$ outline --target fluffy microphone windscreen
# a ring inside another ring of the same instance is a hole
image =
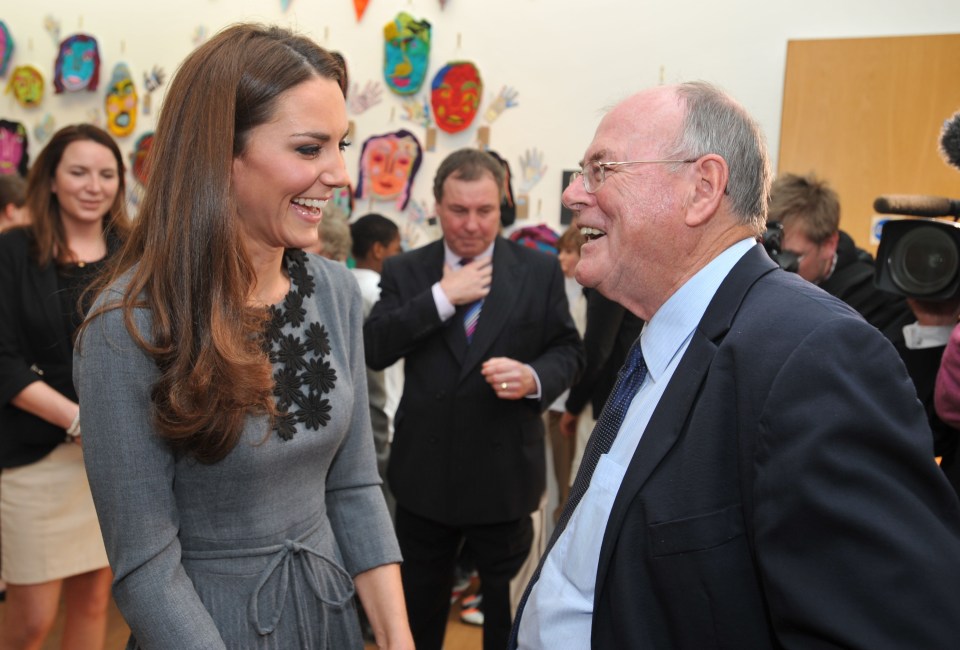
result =
[[[960,169],[960,110],[945,122],[941,132],[940,146],[940,150],[946,162],[952,166]]]

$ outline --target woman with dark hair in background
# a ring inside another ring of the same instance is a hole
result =
[[[81,332],[76,359],[88,473],[115,579],[113,594],[133,633],[128,648],[361,648],[363,644],[352,595],[356,589],[381,647],[412,648],[398,566],[400,555],[379,485],[369,420],[362,343],[362,304],[358,288],[345,266],[300,251],[316,242],[321,210],[336,189],[349,183],[341,154],[348,128],[339,62],[311,41],[280,28],[236,24],[200,46],[182,64],[168,90],[151,151],[151,176],[130,240]]]
[[[0,431],[0,533],[2,537],[2,572],[7,588],[6,620],[0,640],[4,649],[39,648],[52,628],[62,594],[67,608],[62,648],[89,649],[103,647],[111,576],[83,464],[77,395],[72,384],[72,339],[89,304],[79,302],[94,277],[118,249],[129,228],[124,199],[124,163],[118,147],[107,133],[90,124],[65,127],[55,134],[33,164],[28,180],[26,206],[31,223],[0,234]]]

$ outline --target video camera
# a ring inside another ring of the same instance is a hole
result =
[[[878,197],[873,204],[876,213],[923,217],[916,219],[886,221],[882,228],[874,279],[877,288],[909,297],[936,301],[960,297],[960,222],[960,200],[937,197],[896,195]],[[960,168],[960,111],[946,122],[941,135],[940,150],[948,164]],[[941,221],[937,217],[953,217],[953,222]]]
[[[768,221],[762,239],[762,243],[769,256],[783,269],[789,272],[797,272],[799,267],[799,258],[796,254],[783,250],[783,225],[778,221]]]

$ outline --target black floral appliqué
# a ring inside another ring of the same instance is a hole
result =
[[[330,337],[324,326],[316,321],[307,324],[302,338],[295,332],[284,333],[284,327],[299,328],[305,324],[307,312],[303,301],[313,295],[317,284],[306,267],[306,256],[301,250],[287,250],[284,255],[287,271],[291,280],[292,289],[285,299],[281,308],[271,307],[263,341],[272,362],[283,366],[274,372],[274,393],[279,413],[272,425],[281,440],[288,441],[296,435],[298,422],[308,429],[317,430],[330,422],[331,402],[323,396],[332,391],[337,381],[337,374],[328,357],[331,352]]]

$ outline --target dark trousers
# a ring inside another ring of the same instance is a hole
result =
[[[396,530],[403,558],[401,573],[411,630],[418,650],[438,650],[442,648],[450,606],[450,597],[454,580],[454,569],[461,544],[475,562],[481,582],[484,615],[483,650],[503,650],[507,645],[512,623],[508,584],[527,558],[533,538],[531,517],[512,522],[467,526],[449,526],[414,514],[398,504],[396,514]]]

